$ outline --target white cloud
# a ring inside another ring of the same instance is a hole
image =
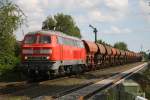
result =
[[[99,22],[104,22],[113,21],[117,20],[115,16],[108,14],[104,14],[99,10],[94,10],[90,12],[89,11],[88,15],[91,20]]]
[[[77,4],[78,5],[82,7],[83,8],[89,8],[90,10],[93,9],[97,8],[102,2],[104,0],[75,0]]]
[[[58,1],[60,0],[43,0],[39,3],[41,3],[42,6],[43,4],[43,8],[46,8],[51,7],[52,8],[58,6],[60,2]]]
[[[150,1],[146,0],[140,0],[139,3],[139,4],[141,8],[143,16],[144,14],[143,18],[147,20],[145,21],[148,21],[150,24],[150,8],[149,3]]]
[[[129,6],[128,0],[104,0],[105,1],[105,5],[106,5],[108,9],[109,7],[109,12],[108,13],[114,17],[117,19],[115,20],[120,20],[125,18],[129,12],[129,8],[128,10]]]
[[[131,29],[125,28],[120,28],[115,26],[111,26],[111,28],[109,29],[104,31],[103,33],[106,34],[127,34],[132,32]]]
[[[110,8],[111,9],[115,10],[119,10],[123,11],[127,9],[128,7],[128,0],[105,0],[106,6]]]
[[[65,10],[65,9],[69,9],[74,10],[78,8],[79,9],[88,8],[92,9],[90,8],[95,8],[97,4],[98,5],[104,0],[92,0],[94,1],[90,0],[42,0],[41,3],[42,4],[46,7],[44,8],[59,8],[57,7],[62,8]]]
[[[26,12],[39,12],[39,13],[44,11],[41,9],[39,0],[16,0],[16,3]]]
[[[28,25],[27,30],[24,31],[26,32],[36,30],[41,28],[42,22],[45,17],[44,12],[43,8],[42,10],[42,5],[40,5],[40,1],[38,0],[16,0],[16,2],[21,8],[27,17],[27,22],[26,24]]]

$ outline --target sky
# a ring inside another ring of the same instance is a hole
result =
[[[23,34],[25,34],[29,32],[29,31],[33,31],[40,30],[42,26],[42,22],[49,16],[52,16],[58,13],[63,13],[69,15],[71,15],[76,23],[76,24],[80,29],[82,37],[82,39],[93,41],[94,41],[94,35],[93,30],[89,27],[89,23],[90,24],[97,28],[98,32],[98,39],[101,39],[112,45],[117,42],[121,41],[125,42],[128,46],[129,50],[136,51],[140,51],[142,47],[144,51],[150,49],[150,0],[11,0],[15,3],[21,8],[27,17],[26,24],[27,25],[22,25],[22,27],[15,32],[16,36],[18,40],[22,40],[23,38]]]

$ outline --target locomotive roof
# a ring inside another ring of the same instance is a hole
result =
[[[45,34],[49,34],[56,35],[64,37],[73,39],[81,41],[81,39],[71,36],[69,36],[65,34],[62,32],[50,30],[40,30],[38,31],[28,32],[29,36],[31,34],[39,34],[37,33]]]

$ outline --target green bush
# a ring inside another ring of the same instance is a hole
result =
[[[20,59],[19,55],[18,57],[7,55],[2,58],[4,59],[0,59],[1,63],[2,61],[4,62],[0,64],[0,81],[8,81],[6,82],[15,81],[19,81],[24,79],[25,78],[22,74],[20,70],[20,65],[19,67],[20,63]]]
[[[19,62],[20,64],[19,57],[16,57],[12,55],[6,54],[0,57],[0,72],[1,74],[5,73],[9,70],[13,70],[13,67],[14,69]]]

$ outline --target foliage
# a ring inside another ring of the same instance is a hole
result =
[[[144,61],[148,61],[149,59],[149,55],[145,52],[143,51],[139,52],[143,55],[143,59]]]
[[[15,4],[8,0],[1,0],[0,3],[0,74],[4,73],[4,72],[13,68],[18,62],[19,61],[17,57],[17,53],[15,53],[16,49],[15,46],[16,48],[16,42],[15,35],[13,33],[23,22],[25,17],[24,14],[19,7]]]
[[[147,68],[144,72],[140,73],[137,73],[133,75],[132,79],[139,83],[141,87],[146,94],[146,98],[149,100],[150,100],[150,63],[149,63]]]
[[[114,44],[114,47],[119,49],[122,50],[128,50],[127,44],[123,42],[118,42]]]
[[[148,55],[148,59],[150,60],[150,52]]]
[[[43,21],[42,29],[54,30],[63,32],[68,35],[73,36],[80,38],[81,38],[80,30],[76,25],[73,19],[70,15],[65,15],[61,13],[59,14],[54,15],[54,17],[49,16],[45,21]]]
[[[111,45],[102,40],[97,40],[97,44],[98,43],[106,45],[111,46]]]

